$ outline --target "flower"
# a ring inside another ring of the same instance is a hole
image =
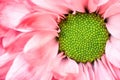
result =
[[[119,80],[120,78],[120,57],[119,59],[120,53],[120,35],[119,29],[120,10],[119,12],[120,5],[120,1],[118,0],[21,0],[23,1],[17,0],[1,0],[0,3],[0,80]],[[58,38],[60,37],[59,33],[61,33],[60,27],[59,23],[66,18],[66,14],[70,14],[74,15],[78,12],[83,13],[89,13],[90,15],[94,12],[100,15],[105,21],[105,25],[110,35],[109,38],[106,43],[105,50],[105,54],[104,54],[99,58],[98,58],[92,62],[89,62],[89,61],[85,63],[81,62],[77,63],[77,61],[64,53],[63,51],[59,52],[60,45],[60,41],[56,41],[56,37]],[[74,11],[71,14],[70,11]]]

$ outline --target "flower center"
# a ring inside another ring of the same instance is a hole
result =
[[[109,36],[109,34],[106,28],[104,20],[99,14],[93,13],[82,13],[78,12],[75,14],[67,14],[69,15],[65,18],[67,19],[62,20],[59,24],[60,30],[61,30],[59,34],[59,49],[60,51],[65,53],[66,56],[76,61],[76,62],[80,62],[84,63],[88,62],[92,62],[97,59],[101,57],[105,50],[106,41],[108,40]]]

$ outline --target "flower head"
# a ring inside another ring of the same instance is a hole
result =
[[[0,80],[119,80],[120,78],[119,73],[120,75],[120,31],[119,33],[120,27],[120,10],[119,12],[120,4],[120,0],[22,0],[24,1],[16,0],[1,0],[0,3]]]

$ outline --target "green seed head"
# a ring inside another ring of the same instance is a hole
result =
[[[76,61],[76,62],[80,62],[84,63],[88,62],[92,62],[97,59],[101,57],[104,52],[105,47],[106,43],[107,39],[108,41],[109,35],[109,34],[105,26],[104,19],[100,17],[101,16],[96,14],[96,13],[78,13],[74,14],[70,14],[65,18],[67,19],[62,20],[59,24],[59,26],[61,30],[61,32],[59,34],[59,50],[64,52],[66,56]]]

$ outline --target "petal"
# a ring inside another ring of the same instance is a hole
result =
[[[103,55],[101,58],[101,60],[106,68],[106,70],[109,72],[107,73],[111,73],[109,74],[113,76],[115,80],[117,79],[117,77],[114,71],[113,70],[112,66],[111,66],[109,61],[107,60],[106,55]]]
[[[107,3],[101,6],[100,5],[99,12],[100,14],[104,14],[107,9],[112,5],[118,2],[120,0],[109,0]],[[105,0],[105,1],[106,1],[107,0]]]
[[[8,46],[13,42],[15,41],[17,37],[20,33],[20,32],[12,30],[8,30],[10,31],[6,32],[6,34],[4,34],[4,36],[2,40],[2,43],[3,47],[7,47]]]
[[[117,39],[113,37],[111,37],[110,40],[112,46],[119,51],[120,51],[120,39]]]
[[[55,75],[56,79],[63,79],[68,77],[68,79],[71,74],[73,75],[77,74],[79,70],[78,71],[78,66],[76,62],[70,59],[64,59],[66,60],[62,59],[58,59],[57,57],[58,60],[56,66],[53,71],[54,73],[54,77]],[[73,77],[72,75],[71,77]],[[60,56],[60,58],[61,58],[61,57]]]
[[[107,60],[108,66],[109,64],[109,69],[110,69],[115,79],[115,80],[119,80],[120,78],[120,74],[119,76],[120,70],[119,68],[117,68],[111,64],[112,63]]]
[[[74,11],[85,12],[85,8],[87,5],[87,0],[73,0],[71,4],[72,6]]]
[[[6,47],[5,46],[6,51],[7,51],[13,54],[14,53],[18,52],[23,51],[23,49],[25,45],[28,41],[35,33],[36,32],[32,32],[30,33],[22,33],[15,38],[15,39],[16,40],[11,43]]]
[[[95,80],[95,75],[92,64],[88,62],[86,65],[88,73],[89,73],[89,76],[90,80]]]
[[[111,41],[108,41],[106,45],[106,51],[105,49],[107,59],[112,63],[110,64],[112,64],[117,67],[120,68],[120,60],[119,55],[120,57],[120,51],[119,51],[112,45]]]
[[[104,65],[102,61],[98,60],[98,63],[96,60],[94,63],[95,77],[96,79],[94,80],[115,80],[111,73],[108,72],[106,67]]]
[[[27,53],[23,53],[17,56],[17,57],[13,63],[13,64],[10,69],[6,77],[7,80],[17,80],[15,79],[20,80],[51,80],[52,76],[52,71],[53,67],[52,64],[54,60],[55,56],[56,57],[58,49],[58,43],[56,43],[56,42],[52,40],[53,41],[50,41],[47,43],[42,47],[38,49]]]
[[[55,14],[46,12],[47,13],[41,13],[43,12],[39,13],[41,12],[37,12],[33,13],[27,16],[22,20],[20,24],[17,28],[18,30],[21,29],[27,30],[25,29],[32,30],[53,30],[51,31],[55,30],[58,31],[56,29],[58,28],[57,21],[59,20],[59,16]]]
[[[28,2],[32,5],[30,6],[36,5],[40,7],[48,10],[59,14],[65,14],[69,12],[67,11],[69,11],[71,7],[68,3],[71,3],[69,1],[65,0],[56,0],[58,1],[54,0],[31,0]]]
[[[119,39],[120,39],[120,22],[119,24],[120,18],[120,14],[116,14],[118,15],[111,16],[108,20],[108,23],[106,25],[108,30],[111,34],[113,36]]]
[[[12,54],[12,55],[8,53],[4,53],[4,54],[0,56],[0,79],[4,80],[8,71],[11,66],[13,61],[16,56],[16,54]]]
[[[8,29],[3,26],[0,25],[0,37],[3,37],[4,36],[7,31],[8,33]]]
[[[107,18],[113,15],[115,15],[119,13],[120,13],[119,8],[120,10],[120,2],[116,2],[118,3],[112,5],[106,10],[104,14],[103,13],[104,18]]]
[[[119,76],[120,72],[120,68],[115,68],[117,67],[113,66],[112,67],[114,71],[117,76],[116,80],[119,80],[120,78],[120,74]]]
[[[89,73],[86,66],[82,63],[80,63],[79,66],[79,74],[77,78],[77,80],[90,80]]]
[[[100,6],[108,2],[108,0],[88,0],[88,8],[89,12],[95,12],[97,10],[98,6]]]
[[[24,52],[26,52],[32,49],[36,49],[41,47],[42,46],[43,46],[47,43],[53,39],[55,39],[55,38],[57,35],[57,33],[52,31],[40,31],[35,34],[33,36],[27,43],[24,48]]]
[[[19,24],[21,20],[29,11],[27,8],[26,6],[25,8],[25,4],[21,4],[14,1],[12,1],[8,2],[10,1],[7,2],[6,0],[6,4],[5,2],[1,10],[0,11],[1,15],[0,13],[0,24],[2,25],[10,28],[14,28]]]

